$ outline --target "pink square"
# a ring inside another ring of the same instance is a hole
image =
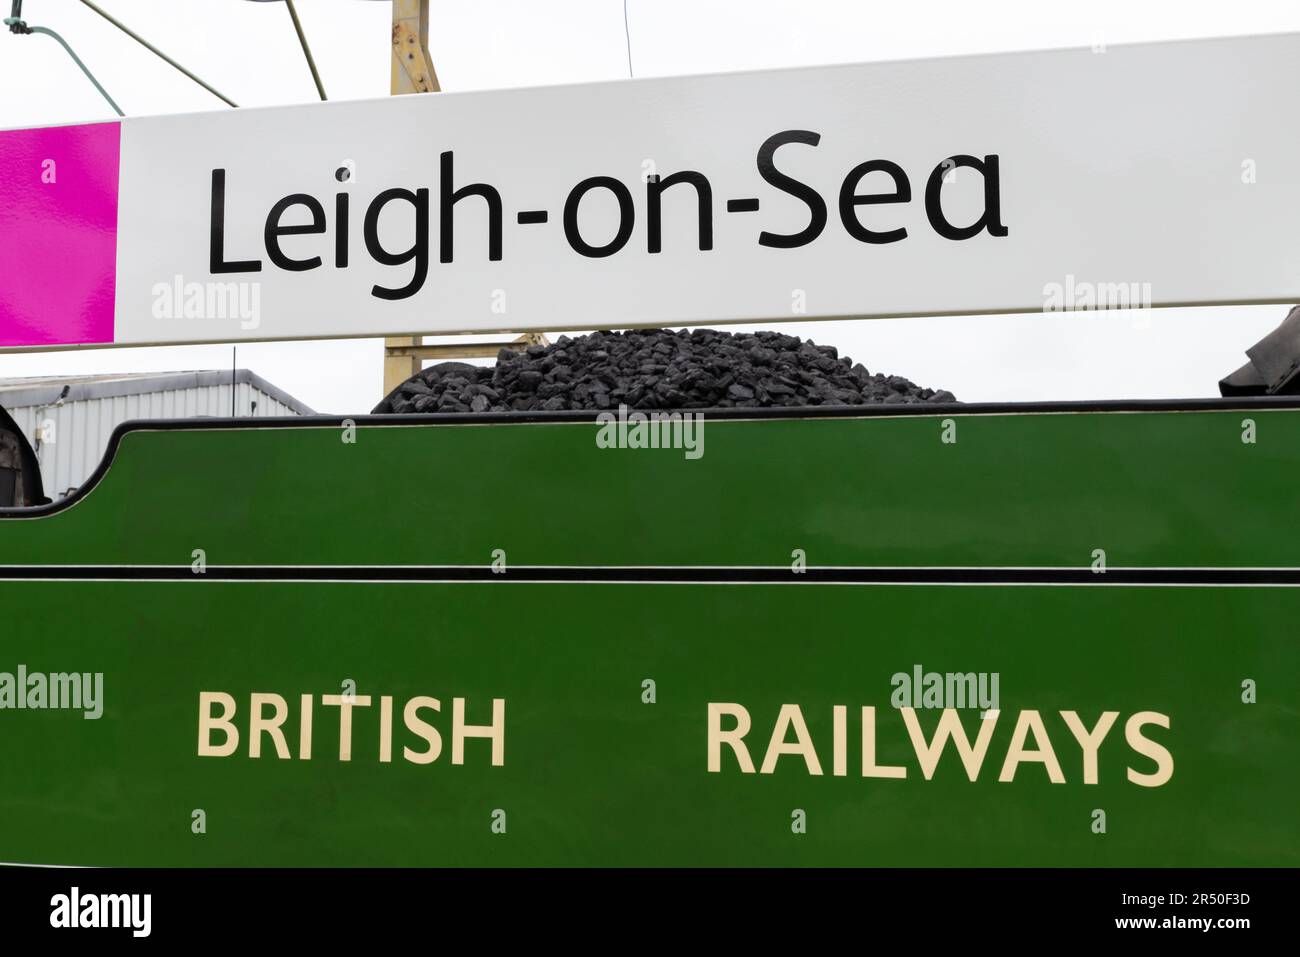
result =
[[[113,342],[120,127],[119,122],[0,132],[0,346],[30,346]]]

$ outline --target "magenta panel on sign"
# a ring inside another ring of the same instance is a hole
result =
[[[0,131],[0,346],[29,346],[113,342],[120,141],[119,122],[28,130]]]

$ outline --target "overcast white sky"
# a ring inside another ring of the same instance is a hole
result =
[[[1293,0],[1086,0],[1077,3],[1042,0],[924,0],[628,0],[632,61],[637,77],[1197,37],[1300,31],[1300,5]],[[1241,353],[1285,316],[1283,307],[1244,308],[790,324],[787,331],[837,346],[872,370],[900,374],[971,401],[1194,396],[1217,395],[1217,379],[1245,360]],[[439,0],[435,4],[429,44],[445,91],[624,79],[628,72],[622,0]],[[284,4],[226,0],[96,0],[105,8],[243,106],[306,102],[317,98]],[[25,0],[24,18],[63,34],[129,116],[228,108],[74,0]],[[240,345],[237,360],[322,412],[367,412],[381,396],[381,343],[377,339],[329,342]],[[110,110],[52,38],[0,33],[0,129],[109,118]],[[299,11],[330,98],[368,98],[388,94],[390,4],[381,0],[298,0]],[[0,356],[0,377],[230,367],[230,347],[197,346]],[[1077,136],[1105,135],[1082,127]]]

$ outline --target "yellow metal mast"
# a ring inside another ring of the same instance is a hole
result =
[[[392,51],[390,93],[394,95],[410,93],[435,93],[441,90],[428,51],[428,0],[392,0]],[[410,352],[411,348],[421,345],[421,337],[397,337],[385,339],[384,376],[384,394],[388,393],[421,369],[421,359]]]
[[[441,89],[428,48],[429,0],[392,0],[392,27],[391,94],[436,93]],[[493,357],[503,348],[521,349],[533,344],[546,344],[544,334],[530,333],[513,340],[464,344],[424,345],[420,336],[385,338],[384,369],[384,393],[388,393],[420,370],[424,359],[440,359]]]

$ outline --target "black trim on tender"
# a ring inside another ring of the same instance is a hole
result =
[[[291,566],[287,565],[209,566],[200,574],[187,565],[93,566],[35,565],[31,566],[0,566],[0,581],[145,581],[399,583],[567,583],[766,584],[810,585],[821,584],[1147,586],[1300,586],[1300,568],[1169,567],[1111,568],[1101,573],[1085,567],[812,567],[796,574],[790,567],[662,566],[514,566],[501,573],[490,566]]]
[[[114,460],[123,437],[132,431],[181,431],[266,429],[342,428],[346,422],[365,427],[473,426],[492,425],[591,423],[617,410],[583,410],[550,412],[321,415],[254,418],[206,417],[202,418],[128,421],[117,426],[110,437],[107,449],[97,468],[75,492],[55,502],[23,509],[0,508],[0,520],[41,517],[66,510],[87,496],[100,482]],[[1300,396],[1264,396],[1168,400],[1122,400],[1004,403],[890,404],[824,407],[639,410],[632,411],[700,413],[708,420],[720,421],[790,419],[888,418],[902,416],[947,416],[1098,413],[1245,411],[1300,409]]]

